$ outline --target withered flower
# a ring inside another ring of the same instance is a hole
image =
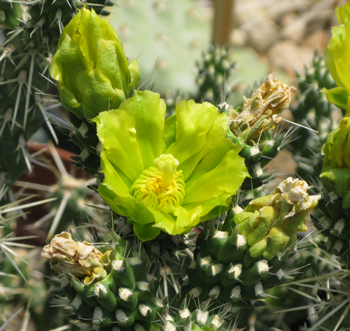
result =
[[[71,233],[63,232],[57,235],[51,240],[50,244],[45,246],[42,251],[42,256],[50,261],[51,268],[60,273],[67,273],[77,277],[85,277],[84,283],[88,284],[92,283],[96,278],[100,280],[108,276],[104,267],[110,263],[109,258],[111,251],[108,251],[104,254],[96,248],[91,243],[85,242],[78,242],[72,239]]]
[[[288,108],[296,92],[296,88],[292,86],[290,87],[286,84],[282,83],[271,74],[266,79],[263,84],[259,87],[251,98],[244,98],[243,110],[239,113],[233,108],[230,109],[230,118],[232,121],[230,128],[234,135],[243,142],[256,139],[259,137],[260,133],[273,127],[282,120],[282,117],[278,116],[282,111]]]

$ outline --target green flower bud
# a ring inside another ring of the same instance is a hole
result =
[[[100,18],[94,11],[82,8],[64,29],[59,41],[57,51],[54,56],[50,68],[50,74],[58,83],[62,104],[79,118],[90,120],[101,112],[109,109],[118,108],[121,102],[130,97],[134,89],[138,87],[140,80],[140,74],[138,64],[134,59],[130,64],[125,56],[121,42],[117,34],[108,21]]]
[[[83,242],[77,242],[73,240],[71,235],[67,232],[62,232],[61,234],[57,235],[51,240],[50,244],[45,246],[42,251],[42,256],[50,261],[51,268],[60,273],[64,272],[77,277],[85,277],[84,284],[90,284],[96,279],[100,280],[106,277],[107,273],[105,269],[106,265],[110,264],[109,257],[111,251],[108,251],[104,254],[93,246],[92,244],[85,241]]]
[[[341,121],[339,127],[331,132],[327,137],[326,143],[324,145],[322,149],[323,154],[325,155],[323,167],[323,171],[334,168],[350,168],[350,121],[350,117],[344,117]]]
[[[266,79],[264,83],[258,88],[253,96],[248,99],[244,97],[243,111],[238,114],[232,107],[230,110],[230,118],[232,123],[230,128],[233,134],[243,142],[250,140],[257,140],[262,132],[271,128],[281,121],[282,118],[277,116],[279,114],[284,110],[288,108],[294,95],[296,90],[293,86],[289,87],[288,85],[282,83],[271,74]]]
[[[272,195],[266,196],[252,200],[242,213],[235,215],[234,220],[237,229],[240,234],[246,237],[251,257],[257,257],[261,255],[265,258],[269,260],[275,257],[277,253],[282,251],[295,240],[296,232],[308,230],[305,223],[308,219],[311,210],[317,205],[320,195],[309,196],[307,192],[309,187],[305,181],[289,177],[280,184]]]
[[[340,25],[332,28],[332,37],[325,52],[325,60],[330,73],[332,76],[338,87],[328,90],[325,87],[322,91],[326,94],[328,101],[341,108],[346,109],[348,98],[350,94],[350,72],[349,68],[350,46],[349,37],[350,39],[350,2],[344,5],[335,9],[338,20]]]
[[[341,121],[339,127],[331,132],[327,137],[326,143],[323,145],[322,151],[325,155],[322,173],[320,176],[323,186],[328,192],[335,191],[339,196],[343,198],[342,204],[345,209],[350,207],[350,117],[344,117]]]

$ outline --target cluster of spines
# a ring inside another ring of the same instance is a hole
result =
[[[77,9],[83,6],[85,2],[78,1],[60,0],[49,5],[42,1],[26,1],[26,13],[23,12],[19,3],[8,1],[0,1],[0,23],[4,28],[5,40],[1,46],[0,61],[2,65],[0,69],[0,84],[1,88],[0,99],[0,143],[2,147],[0,154],[1,181],[10,187],[21,174],[27,170],[32,171],[32,158],[27,149],[27,144],[32,135],[46,122],[57,143],[54,131],[49,121],[49,117],[45,108],[46,101],[42,94],[49,90],[49,82],[45,78],[49,64],[48,58],[52,57],[55,51],[59,37],[64,27],[74,15]],[[91,4],[99,14],[109,14],[103,7],[113,5],[111,1],[98,0]],[[8,195],[3,199],[5,204],[9,199]]]
[[[321,92],[322,88],[332,89],[336,86],[327,68],[323,57],[316,53],[310,67],[305,68],[305,75],[297,75],[299,82],[298,84],[297,103],[291,107],[291,111],[294,118],[294,122],[307,127],[308,128],[299,128],[296,134],[301,136],[292,140],[288,147],[292,150],[294,158],[297,164],[296,174],[308,181],[319,176],[322,169],[322,163],[320,151],[328,134],[337,127],[341,112],[334,105],[327,101],[325,94]]]
[[[149,244],[150,255],[138,245],[132,245],[124,240],[112,231],[113,243],[101,245],[101,251],[112,249],[110,266],[107,277],[100,281],[87,284],[77,277],[72,277],[67,274],[62,276],[59,283],[55,282],[55,289],[52,294],[63,294],[70,301],[65,307],[65,311],[71,314],[81,322],[91,325],[91,330],[108,331],[164,331],[181,330],[185,331],[192,330],[223,330],[222,327],[227,324],[227,317],[232,317],[231,304],[218,307],[215,311],[212,311],[212,299],[208,298],[197,306],[198,297],[194,295],[195,289],[179,302],[180,294],[178,293],[176,302],[168,302],[174,295],[165,289],[164,282],[168,282],[167,277],[171,278],[156,261],[151,262],[150,257],[154,258],[158,257],[158,262],[165,263],[171,268],[173,264],[167,256],[165,251],[160,255],[158,249]],[[181,260],[187,258],[186,254],[176,255],[174,250],[174,256]],[[176,239],[173,245],[178,246]]]
[[[198,92],[193,97],[197,103],[207,101],[212,103],[217,106],[226,101],[227,93],[230,88],[226,85],[230,77],[234,71],[235,63],[230,61],[229,56],[230,53],[227,47],[219,46],[211,46],[207,51],[202,53],[202,59],[196,63],[197,69],[197,75],[196,80]]]
[[[284,264],[287,260],[295,252],[287,249],[269,261],[261,257],[255,258],[251,257],[245,236],[239,234],[236,227],[224,230],[223,226],[220,231],[214,226],[214,222],[212,221],[208,224],[208,228],[199,236],[197,245],[199,249],[195,256],[195,260],[189,266],[187,271],[188,277],[188,284],[185,284],[184,291],[189,291],[192,297],[204,300],[208,295],[212,302],[212,308],[218,306],[223,302],[234,304],[235,307],[242,306],[265,306],[264,300],[268,297],[266,290],[276,285],[291,281],[294,277],[288,276],[282,269]]]
[[[273,134],[268,131],[264,131],[261,135],[258,143],[253,146],[242,142],[236,137],[230,134],[230,139],[236,144],[241,146],[242,148],[239,155],[243,157],[249,173],[251,177],[250,178],[246,178],[242,185],[241,190],[249,190],[256,189],[267,183],[271,180],[271,174],[267,172],[264,168],[270,161],[274,159],[281,150],[289,143],[288,134],[277,133]]]
[[[349,225],[350,215],[350,208],[346,209],[342,209],[342,198],[337,195],[336,192],[329,192],[323,191],[323,198],[319,201],[318,210],[320,212],[315,215],[310,215],[316,228],[320,231],[327,237],[326,245],[318,245],[322,248],[340,258],[343,265],[346,269],[350,269],[350,244],[349,240],[350,236],[350,229]]]

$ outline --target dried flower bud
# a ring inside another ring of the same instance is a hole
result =
[[[253,139],[253,140],[259,137],[260,133],[275,126],[283,118],[276,116],[284,110],[288,108],[295,93],[296,89],[292,85],[290,88],[287,84],[282,83],[271,74],[266,79],[264,83],[259,87],[251,98],[244,98],[243,111],[238,114],[232,107],[230,111],[230,117],[232,123],[230,128],[234,135],[243,142]]]
[[[91,283],[98,278],[99,280],[105,278],[107,274],[104,267],[110,263],[109,259],[110,251],[103,253],[97,249],[90,243],[86,242],[77,242],[73,240],[71,235],[67,232],[63,232],[57,235],[51,240],[50,244],[45,246],[42,251],[42,256],[50,261],[51,268],[60,273],[65,272],[77,277],[81,277],[85,276],[85,283],[87,284]]]

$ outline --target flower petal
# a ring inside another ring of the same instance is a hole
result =
[[[163,138],[164,142],[164,146],[163,148],[164,152],[168,149],[171,144],[175,142],[176,138],[176,134],[177,116],[175,115],[170,115],[165,121],[164,130],[164,134]]]
[[[176,107],[175,111],[177,116],[176,137],[176,141],[172,144],[171,144],[165,154],[172,154],[181,164],[193,155],[197,153],[202,149],[206,142],[207,134],[211,129],[218,114],[218,109],[213,105],[206,102],[199,105],[192,100],[188,101],[181,101]]]
[[[174,215],[166,214],[156,211],[152,211],[156,218],[156,222],[153,226],[162,230],[167,233],[172,235],[176,235],[188,232],[200,222],[200,218],[202,213],[202,205],[198,205],[190,210],[186,210],[183,206],[177,206],[175,209]]]
[[[152,226],[151,224],[141,225],[135,223],[133,227],[135,233],[137,237],[143,241],[146,241],[151,240],[155,238],[160,234],[161,230]]]
[[[198,203],[228,194],[233,196],[242,184],[245,177],[250,176],[245,165],[243,158],[238,155],[241,147],[234,145],[232,149],[223,157],[218,165],[210,171],[204,174],[196,180],[194,180],[188,187],[186,181],[186,195],[183,204],[185,204],[197,202]],[[201,169],[204,170],[205,166]]]
[[[217,217],[229,209],[231,200],[231,194],[227,194],[219,197],[201,202],[202,211],[200,216],[200,222],[202,222],[206,221],[215,217]],[[198,205],[198,203],[191,203],[189,204],[184,204],[183,207],[188,210],[190,210],[194,208],[194,207]]]
[[[160,99],[160,95],[151,91],[142,91],[140,92],[135,92],[135,95],[121,104],[119,109],[123,109],[135,120],[136,138],[141,150],[142,154],[144,169],[152,166],[154,159],[163,153],[163,136],[165,116],[166,106],[164,100]]]
[[[127,114],[124,110],[115,109],[108,111],[102,112],[93,120],[97,125],[97,133],[100,141],[102,142],[106,158],[112,163],[118,166],[119,169],[133,182],[137,179],[140,173],[144,170],[142,157],[139,145],[136,138],[135,120]]]
[[[185,181],[189,177],[197,166],[197,165],[201,163],[201,159],[208,153],[213,150],[225,139],[227,131],[229,128],[229,122],[228,118],[226,114],[222,113],[217,115],[211,128],[206,135],[206,139],[205,143],[200,151],[186,160],[179,166],[179,170],[183,170]]]

